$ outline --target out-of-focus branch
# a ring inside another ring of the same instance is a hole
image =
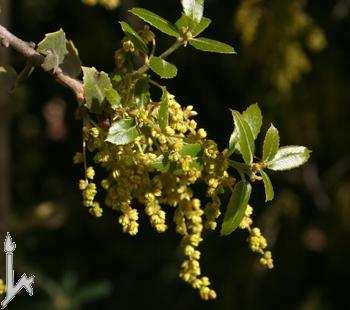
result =
[[[42,67],[45,57],[36,51],[32,43],[24,41],[17,37],[4,27],[0,24],[0,37],[2,45],[6,47],[11,47],[19,53],[29,61],[35,66]],[[75,95],[78,101],[84,101],[84,93],[83,86],[82,82],[78,80],[71,77],[64,72],[63,72],[61,68],[58,68],[49,72],[59,83],[71,89]]]

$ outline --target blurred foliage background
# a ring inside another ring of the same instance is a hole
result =
[[[17,243],[16,266],[18,272],[35,273],[37,281],[34,297],[18,296],[10,307],[18,310],[29,305],[34,309],[228,309],[350,309],[350,302],[346,292],[350,273],[347,266],[350,257],[350,124],[349,120],[350,82],[350,0],[239,0],[207,0],[206,15],[214,21],[208,33],[216,39],[232,43],[239,53],[235,56],[207,55],[188,48],[178,51],[171,59],[179,67],[179,77],[169,82],[169,89],[184,104],[192,104],[199,113],[199,122],[222,147],[226,148],[233,126],[229,108],[242,109],[258,101],[268,122],[273,122],[280,130],[283,143],[306,145],[313,149],[312,162],[298,171],[273,177],[278,199],[270,206],[264,206],[263,189],[256,191],[254,205],[259,206],[257,219],[269,239],[275,258],[275,270],[263,271],[246,246],[243,231],[222,239],[212,234],[202,246],[204,271],[211,276],[219,296],[215,302],[204,302],[177,277],[180,260],[177,235],[170,230],[165,235],[157,235],[146,222],[142,223],[139,235],[134,238],[122,234],[114,214],[107,211],[101,221],[91,218],[81,204],[77,183],[81,172],[72,162],[72,156],[79,147],[81,126],[73,117],[76,104],[72,95],[42,72],[37,72],[8,99],[1,93],[0,105],[1,173],[0,206],[2,238],[6,230],[12,232]],[[55,31],[62,27],[79,49],[84,64],[112,72],[114,65],[113,55],[123,35],[117,21],[124,18],[137,27],[142,25],[126,12],[133,6],[142,6],[174,21],[180,16],[180,1],[132,0],[112,1],[118,8],[109,11],[109,1],[89,1],[90,7],[79,0],[0,0],[3,9],[1,19],[14,33],[28,41],[39,42],[45,33]],[[14,53],[1,50],[0,63],[9,60],[18,70],[24,66],[24,60]],[[169,40],[160,40],[160,48],[169,46]],[[5,265],[1,263],[1,274],[5,273]]]

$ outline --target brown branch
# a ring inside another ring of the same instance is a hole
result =
[[[4,27],[0,24],[0,39],[3,46],[7,47],[11,47],[23,56],[35,66],[42,67],[45,57],[39,53],[34,49],[33,44],[24,41],[15,36]],[[78,80],[71,77],[64,72],[63,72],[61,68],[58,68],[49,72],[55,79],[59,83],[71,89],[75,95],[78,101],[81,102],[84,100],[84,93],[83,86],[82,82]]]

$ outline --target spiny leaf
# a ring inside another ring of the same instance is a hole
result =
[[[143,20],[164,33],[177,38],[180,37],[180,34],[175,26],[171,23],[165,19],[150,11],[142,8],[134,8],[130,10],[131,13],[137,16]]]
[[[238,142],[240,149],[240,151],[246,164],[251,164],[253,161],[254,151],[255,147],[254,142],[254,137],[251,128],[248,124],[243,118],[241,114],[237,111],[232,111],[232,114],[234,119],[235,127],[237,128],[238,132]]]
[[[42,66],[44,70],[49,71],[58,68],[60,64],[64,61],[64,59],[68,52],[66,45],[66,37],[64,32],[61,28],[59,31],[51,33],[46,34],[45,37],[38,45],[37,51],[42,54],[46,56]]]
[[[141,37],[128,23],[124,22],[120,22],[121,27],[124,32],[129,38],[133,43],[136,48],[141,51],[145,54],[148,54],[148,49],[147,45],[143,39]]]
[[[140,132],[137,128],[135,121],[131,118],[126,118],[118,121],[112,124],[109,130],[106,140],[107,141],[116,145],[124,145],[128,144],[132,142],[138,137],[140,136]]]
[[[61,66],[62,70],[67,74],[72,77],[75,78],[79,76],[82,70],[82,64],[79,55],[79,53],[73,42],[70,40],[66,42],[66,47],[68,51],[68,53],[65,57],[63,62]]]
[[[263,180],[265,192],[266,199],[265,200],[266,202],[271,201],[273,200],[274,196],[274,190],[270,179],[267,173],[261,170],[260,173],[261,176]]]
[[[195,38],[190,41],[190,45],[197,49],[202,51],[218,53],[231,54],[236,54],[236,53],[233,47],[225,43],[210,39],[201,37],[199,38]]]
[[[279,148],[279,140],[280,140],[278,131],[271,123],[271,125],[266,134],[263,145],[263,161],[269,161],[273,160]]]
[[[10,66],[0,66],[0,89],[3,91],[9,92],[12,90],[16,83],[17,78],[17,74],[15,70]]]
[[[211,21],[209,18],[203,17],[201,21],[198,23],[194,23],[193,20],[184,14],[183,13],[181,17],[176,23],[176,25],[180,32],[182,32],[183,28],[189,30],[192,34],[193,37],[196,37],[206,29],[208,28],[211,23]]]
[[[250,198],[251,192],[251,186],[248,182],[244,181],[239,181],[235,186],[232,194],[229,201],[224,217],[223,223],[221,229],[221,235],[228,235],[238,228],[243,219]]]
[[[199,23],[201,20],[203,16],[204,8],[204,0],[181,0],[181,1],[185,14],[193,20]]]
[[[92,106],[93,102],[97,102],[98,104],[102,104],[106,97],[110,101],[111,105],[116,106],[118,98],[117,97],[116,90],[113,90],[112,84],[108,75],[104,71],[98,72],[94,67],[88,68],[90,67],[82,67],[84,76],[83,78],[84,86],[85,105],[89,110]]]
[[[159,57],[152,57],[150,60],[150,68],[161,77],[166,79],[175,77],[177,74],[177,70],[176,66],[166,61]]]
[[[169,94],[165,87],[164,86],[163,91],[162,97],[161,99],[159,111],[158,116],[158,121],[161,129],[164,130],[168,126],[169,118]]]
[[[305,147],[301,146],[287,146],[279,149],[277,153],[272,161],[268,162],[268,169],[276,171],[288,170],[296,168],[302,165],[307,162],[312,152]]]

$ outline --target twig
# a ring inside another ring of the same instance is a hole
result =
[[[164,59],[165,59],[179,48],[184,45],[184,41],[180,39],[179,39],[171,46],[158,57]],[[153,49],[150,56],[151,57],[147,57],[145,64],[142,66],[136,71],[130,74],[133,76],[142,74],[148,71],[150,67],[149,61],[152,56],[153,56],[154,52]]]
[[[183,40],[178,40],[164,52],[159,56],[159,57],[163,59],[167,58],[170,55],[180,47],[185,44]]]
[[[0,24],[0,41],[4,47],[11,47],[23,56],[35,66],[42,67],[45,57],[36,51],[30,43],[24,41],[17,37]],[[71,77],[64,72],[63,72],[61,68],[58,68],[49,72],[55,79],[58,82],[66,87],[71,89],[75,95],[78,101],[81,102],[84,100],[84,93],[83,86],[82,82]]]

